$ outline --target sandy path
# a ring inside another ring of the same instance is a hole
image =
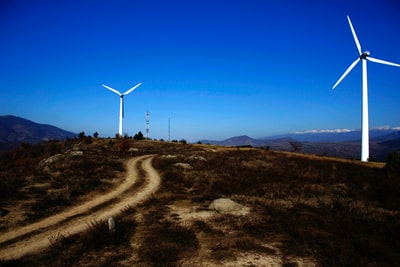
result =
[[[50,245],[49,238],[61,234],[65,236],[72,235],[86,230],[89,222],[96,221],[106,220],[111,216],[115,216],[128,206],[132,207],[146,200],[158,189],[160,182],[160,177],[158,173],[151,165],[152,156],[143,156],[131,159],[127,163],[128,168],[125,181],[118,187],[112,191],[75,207],[37,222],[11,231],[0,236],[0,259],[4,260],[20,258],[25,255],[40,251]],[[130,197],[126,197],[121,200],[106,206],[98,210],[87,215],[83,215],[65,222],[69,218],[85,213],[91,209],[116,198],[134,185],[138,176],[137,168],[140,162],[146,174],[146,185],[138,192]],[[38,234],[31,236],[28,235],[36,230]],[[2,247],[4,242],[9,242],[8,246]],[[25,235],[29,237],[22,238]]]

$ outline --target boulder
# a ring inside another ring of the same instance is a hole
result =
[[[50,157],[39,162],[39,166],[42,167],[46,166],[55,162],[59,161],[65,157],[63,154],[57,154],[55,155],[54,155]]]
[[[192,170],[193,168],[190,164],[186,163],[177,163],[173,164],[174,167],[184,170]]]
[[[76,150],[78,151],[71,151],[70,154],[72,156],[83,156],[84,152],[80,150]]]
[[[242,215],[247,215],[249,212],[249,208],[235,202],[230,199],[226,198],[221,198],[213,201],[209,206],[209,208],[223,214]]]

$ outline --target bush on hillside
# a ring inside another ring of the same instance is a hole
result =
[[[386,164],[385,169],[390,172],[393,172],[400,173],[400,153],[395,151],[393,151],[393,152],[389,154],[386,160]]]
[[[140,130],[138,133],[134,135],[134,140],[143,140],[144,138],[143,134]]]

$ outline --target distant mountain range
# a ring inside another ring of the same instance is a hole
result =
[[[358,159],[360,156],[360,147],[361,131],[357,130],[353,131],[349,130],[337,130],[333,131],[311,131],[299,133],[291,133],[283,135],[279,135],[258,139],[254,139],[246,135],[233,137],[222,141],[208,140],[199,141],[204,144],[211,144],[225,146],[241,146],[266,147],[272,150],[289,151],[297,151],[302,153]],[[378,160],[385,160],[388,154],[393,151],[400,151],[400,129],[383,128],[385,129],[374,129],[370,130],[370,158]]]
[[[5,116],[0,116],[0,150],[9,150],[17,146],[22,143],[28,143],[33,144],[41,142],[55,139],[60,140],[66,139],[68,137],[72,138],[77,136],[77,134],[61,129],[51,125],[43,124],[36,123],[29,120],[14,116],[9,115]]]
[[[300,132],[290,133],[288,134],[269,137],[263,139],[275,139],[284,137],[293,139],[304,142],[338,142],[353,141],[357,141],[361,140],[361,130],[356,130],[338,129],[336,130],[315,130]],[[378,138],[383,136],[392,134],[400,131],[400,128],[390,128],[386,128],[370,129],[369,133],[370,139]]]
[[[201,140],[200,142],[204,144],[211,144],[223,146],[241,146],[264,147],[272,150],[287,151],[296,151],[302,153],[358,159],[360,156],[360,148],[361,130],[350,131],[352,130],[340,129],[342,130],[318,130],[285,134],[272,136],[259,139],[255,139],[245,135],[233,137],[221,141],[209,140]],[[60,140],[76,137],[77,134],[61,129],[51,125],[36,123],[26,119],[21,118],[14,116],[9,115],[5,116],[0,116],[0,151],[9,150],[17,146],[22,143],[28,143],[33,144],[55,139]],[[400,128],[370,129],[370,155],[372,159],[381,160],[385,160],[388,154],[393,151],[400,151]]]

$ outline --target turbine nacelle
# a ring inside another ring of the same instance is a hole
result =
[[[365,59],[370,55],[370,51],[366,51],[364,52],[360,55],[360,59]]]

